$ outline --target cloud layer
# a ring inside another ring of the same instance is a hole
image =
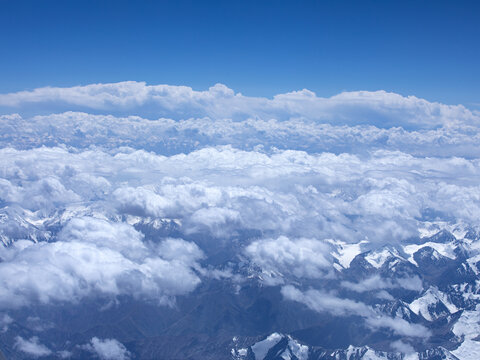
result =
[[[110,84],[95,84],[65,88],[46,87],[28,91],[0,95],[0,107],[7,109],[21,109],[25,111],[29,109],[58,109],[88,109],[111,113],[117,113],[133,115],[152,114],[159,116],[170,116],[177,120],[193,117],[227,118],[234,119],[255,116],[266,120],[273,118],[284,120],[291,118],[306,118],[327,123],[348,124],[375,124],[385,127],[404,125],[418,127],[432,127],[460,122],[479,123],[479,114],[471,111],[460,105],[452,106],[429,102],[412,96],[407,97],[383,91],[371,92],[364,91],[346,92],[327,98],[318,97],[307,89],[276,95],[272,99],[249,97],[235,92],[224,85],[217,84],[204,91],[196,91],[187,86],[149,85],[143,82],[130,81]]]
[[[161,304],[167,304],[172,301],[174,296],[192,291],[200,281],[191,268],[199,265],[195,262],[202,257],[202,253],[196,245],[179,239],[166,239],[158,245],[148,244],[142,241],[142,235],[126,224],[108,222],[104,220],[84,217],[71,219],[58,236],[58,241],[37,243],[27,240],[19,240],[9,247],[0,249],[0,255],[3,260],[0,264],[1,283],[0,298],[0,306],[8,308],[37,303],[47,304],[56,301],[78,302],[86,297],[93,296],[112,297],[124,295],[153,300]]]
[[[43,221],[55,211],[66,211],[64,218],[86,215],[113,219],[117,216],[143,216],[181,221],[182,230],[187,233],[207,231],[219,236],[229,229],[253,229],[279,236],[315,238],[339,238],[352,243],[367,238],[371,241],[398,240],[417,235],[419,223],[437,218],[445,220],[454,219],[459,222],[474,223],[480,208],[478,178],[480,174],[480,164],[477,159],[443,158],[420,158],[397,152],[378,151],[366,157],[344,154],[309,154],[297,151],[279,151],[271,155],[253,151],[241,151],[228,147],[204,149],[190,153],[167,157],[146,152],[122,149],[109,153],[97,150],[75,151],[59,148],[44,148],[22,151],[7,148],[0,150],[0,162],[3,174],[0,184],[1,199],[12,207],[17,205],[30,212],[35,221]]]
[[[77,148],[103,147],[107,149],[125,146],[154,152],[165,155],[187,153],[210,146],[229,145],[242,150],[262,150],[270,153],[277,149],[303,150],[312,153],[324,152],[365,154],[375,150],[400,151],[417,156],[458,156],[472,158],[478,157],[479,153],[477,145],[480,140],[480,128],[476,125],[456,124],[456,117],[449,123],[434,129],[408,129],[400,122],[394,126],[386,128],[374,123],[346,125],[332,124],[307,118],[280,120],[276,118],[259,119],[254,117],[235,121],[223,118],[196,117],[178,121],[166,118],[150,120],[136,116],[121,117],[74,112],[38,116],[0,115],[0,146],[25,149],[43,146],[52,146],[65,145]]]
[[[288,150],[270,154],[219,147],[168,157],[126,148],[108,152],[97,150],[76,151],[59,148],[41,148],[23,151],[7,148],[0,150],[0,166],[2,173],[0,196],[4,206],[0,228],[5,239],[21,217],[23,233],[10,247],[0,248],[1,305],[5,307],[26,305],[30,302],[77,301],[88,296],[107,296],[130,295],[169,304],[174,296],[191,292],[202,280],[196,271],[204,254],[194,243],[178,239],[160,238],[154,242],[144,239],[143,234],[133,228],[137,218],[173,225],[184,238],[206,233],[212,248],[226,239],[232,239],[247,229],[261,237],[246,245],[245,254],[268,274],[289,274],[301,279],[323,278],[333,270],[328,238],[354,243],[366,240],[365,247],[396,243],[419,235],[419,229],[434,219],[474,225],[480,210],[479,161],[456,158],[419,158],[399,152],[378,151],[364,158],[355,155],[313,154]],[[383,287],[396,287],[392,282]]]
[[[373,275],[351,281],[338,282],[338,293],[322,289],[322,284],[332,282],[357,253],[418,238],[428,228],[445,226],[476,227],[480,210],[480,114],[460,106],[451,106],[382,91],[344,93],[324,99],[307,90],[278,95],[271,99],[246,97],[220,84],[202,92],[183,87],[128,82],[113,84],[97,84],[63,89],[50,87],[0,96],[0,164],[0,269],[0,331],[7,331],[15,320],[6,313],[25,306],[64,303],[78,304],[87,299],[105,299],[113,303],[125,297],[173,306],[178,296],[188,295],[209,278],[234,280],[236,292],[257,268],[261,285],[280,286],[281,300],[303,304],[313,312],[327,312],[337,316],[359,315],[372,330],[387,329],[401,337],[426,338],[431,335],[423,326],[385,315],[369,303],[358,300],[373,291],[380,302],[394,300],[386,290],[421,292],[424,286],[420,277],[407,274],[394,277]],[[81,348],[102,359],[128,359],[131,354],[118,340],[94,338]],[[54,353],[34,337],[16,338],[16,349],[36,357]],[[410,345],[397,342],[398,349]]]

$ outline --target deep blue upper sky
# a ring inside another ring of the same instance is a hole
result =
[[[219,82],[247,95],[269,96],[278,93],[307,88],[322,96],[330,96],[344,90],[386,90],[447,103],[460,103],[478,109],[480,101],[480,1],[345,1],[341,0],[321,1],[244,0],[230,1],[88,1],[13,1],[0,0],[0,92],[4,93],[44,86],[67,86],[100,82],[114,82],[126,80],[146,81],[151,84],[189,85],[196,89],[204,89]]]

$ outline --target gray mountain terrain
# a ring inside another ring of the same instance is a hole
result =
[[[337,262],[335,276],[305,281],[297,285],[306,290],[310,288],[326,288],[359,304],[367,304],[379,318],[402,319],[406,324],[418,326],[430,335],[409,337],[386,326],[371,327],[369,318],[353,311],[340,314],[314,310],[307,304],[286,299],[282,294],[282,285],[266,284],[264,270],[241,254],[240,250],[248,240],[248,234],[221,246],[208,248],[206,239],[194,236],[191,240],[201,245],[206,255],[202,267],[213,266],[229,270],[229,276],[205,279],[191,294],[176,297],[175,302],[168,306],[160,306],[152,300],[136,300],[129,296],[117,297],[114,302],[107,298],[84,300],[80,303],[39,304],[8,311],[12,320],[0,335],[0,347],[8,359],[26,359],[30,356],[18,350],[15,338],[36,339],[49,349],[57,349],[46,357],[57,358],[64,353],[73,358],[89,358],[91,354],[85,345],[93,337],[113,338],[124,344],[131,357],[137,359],[367,359],[460,359],[465,351],[476,352],[480,343],[459,324],[472,317],[480,321],[480,312],[476,308],[480,302],[477,242],[480,235],[471,229],[462,237],[443,230],[429,237],[417,238],[397,246],[389,246],[357,253],[349,264]],[[143,218],[134,227],[145,235],[145,241],[156,241],[160,238],[177,234],[181,230],[173,223]],[[38,242],[54,239],[59,229],[53,219],[41,227],[29,226],[27,219],[19,223],[28,236],[37,237]],[[293,274],[277,274],[285,281],[296,282]],[[335,257],[341,244],[332,242],[330,251]],[[6,245],[14,243],[16,239],[9,239]],[[5,214],[13,214],[7,207]]]

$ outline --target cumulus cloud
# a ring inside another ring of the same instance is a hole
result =
[[[398,94],[382,91],[370,92],[366,91],[346,92],[327,98],[318,97],[312,91],[304,90],[277,95],[270,99],[244,96],[221,84],[217,84],[204,91],[196,91],[187,86],[149,85],[143,82],[130,81],[110,84],[94,84],[64,88],[49,87],[0,95],[0,110],[20,108],[24,111],[41,107],[49,109],[53,112],[66,108],[79,110],[88,109],[102,112],[140,115],[159,114],[173,117],[177,120],[194,116],[216,118],[240,118],[250,117],[285,119],[302,117],[308,119],[340,124],[376,124],[382,127],[389,127],[401,125],[419,127],[432,127],[460,122],[479,123],[479,115],[460,105],[447,105],[429,102],[414,96],[404,97]]]
[[[472,223],[480,208],[474,179],[480,175],[478,160],[422,158],[396,152],[376,152],[367,157],[344,154],[311,154],[295,151],[280,151],[273,154],[242,151],[225,147],[205,149],[184,155],[165,156],[129,149],[120,149],[111,153],[103,151],[71,151],[59,148],[42,148],[25,151],[2,149],[0,158],[3,174],[2,201],[7,202],[9,210],[0,224],[1,235],[9,239],[13,233],[22,235],[13,247],[1,250],[2,293],[3,307],[33,302],[76,301],[88,296],[104,296],[131,295],[170,304],[174,296],[189,293],[201,280],[195,272],[202,253],[192,245],[172,247],[186,242],[165,240],[156,245],[145,242],[141,233],[121,220],[130,221],[128,217],[142,216],[173,221],[183,235],[207,234],[213,247],[219,241],[214,238],[228,238],[247,228],[263,235],[248,246],[244,253],[264,270],[264,280],[273,283],[284,282],[283,276],[318,279],[331,271],[330,249],[320,239],[340,239],[349,243],[367,239],[373,244],[396,242],[417,235],[425,209],[434,209],[445,218]],[[421,287],[421,282],[371,281],[363,284],[343,284],[357,292],[372,288],[372,283],[378,290],[415,285],[415,290]],[[37,182],[46,177],[61,185],[65,194],[76,193],[75,197],[53,197]],[[44,205],[41,209],[31,200],[37,192]],[[42,239],[56,240],[48,243],[34,242]]]
[[[123,146],[147,150],[166,155],[189,152],[210,146],[223,145],[231,145],[239,149],[250,150],[260,147],[266,151],[271,151],[276,148],[282,149],[303,150],[310,152],[364,153],[374,149],[383,149],[396,150],[422,156],[463,156],[474,157],[478,156],[477,144],[480,140],[480,130],[478,125],[451,124],[432,129],[404,129],[400,123],[392,127],[386,128],[370,123],[359,125],[345,125],[331,124],[307,118],[294,118],[286,120],[279,120],[275,118],[261,119],[254,117],[235,121],[223,118],[194,117],[178,121],[164,118],[150,120],[136,116],[117,117],[112,115],[104,115],[75,112],[67,112],[58,114],[40,115],[31,117],[16,115],[0,115],[0,145],[21,148],[30,148],[40,146],[66,145],[81,148],[88,148],[92,146],[109,148]]]
[[[127,224],[110,222],[93,218],[74,218],[63,228],[56,242],[35,242],[24,240],[16,241],[12,246],[0,249],[1,298],[0,307],[17,307],[34,302],[46,304],[54,301],[77,302],[83,298],[93,296],[101,296],[114,297],[118,295],[129,295],[137,298],[154,300],[162,304],[170,304],[175,296],[185,294],[193,290],[201,281],[192,268],[199,266],[197,262],[203,255],[196,245],[180,239],[166,239],[158,245],[142,242],[143,236]]]
[[[180,220],[182,230],[187,234],[198,232],[210,232],[216,236],[228,236],[239,229],[255,229],[275,237],[283,235],[292,238],[336,238],[351,242],[367,239],[374,242],[397,241],[418,235],[419,223],[434,211],[446,220],[453,218],[460,222],[473,223],[479,211],[478,186],[474,179],[480,176],[480,165],[477,159],[439,158],[421,158],[398,152],[377,151],[368,156],[321,154],[309,154],[299,151],[279,151],[270,155],[256,151],[241,151],[228,147],[210,148],[168,157],[129,149],[120,149],[112,153],[90,150],[77,152],[59,148],[43,148],[21,151],[8,148],[0,150],[3,180],[0,184],[2,201],[29,210],[37,228],[53,212],[65,212],[64,221],[72,217],[92,216],[106,219],[129,215]],[[46,178],[57,185],[54,191],[41,180]],[[125,186],[126,182],[136,186]]]
[[[412,324],[403,319],[398,317],[392,318],[377,312],[366,304],[349,299],[339,297],[332,293],[311,289],[304,292],[291,285],[282,286],[281,292],[285,299],[302,303],[314,311],[319,312],[327,312],[337,316],[356,315],[365,319],[366,325],[374,329],[386,328],[391,330],[396,334],[401,336],[425,338],[430,337],[430,331],[422,325],[416,324]]]
[[[160,217],[165,217],[168,210],[174,206],[168,199],[155,193],[154,191],[144,188],[120,187],[113,192],[113,196],[118,204],[118,206],[122,212],[134,215]]]
[[[330,249],[327,243],[312,239],[301,238],[292,240],[284,236],[281,236],[276,239],[266,239],[255,241],[246,247],[246,253],[251,259],[256,264],[262,268],[268,282],[282,281],[282,273],[291,274],[298,278],[322,278],[331,270],[332,260],[329,255]],[[275,273],[279,273],[279,278],[275,279]]]
[[[89,351],[102,360],[127,360],[131,358],[131,354],[125,347],[122,343],[115,339],[100,339],[96,337],[93,337],[90,342],[90,343],[83,346],[83,349]]]
[[[33,337],[29,339],[25,339],[18,335],[15,339],[14,347],[20,351],[26,353],[31,357],[38,358],[48,356],[52,354],[52,352],[49,348],[44,345],[40,343],[38,337]]]

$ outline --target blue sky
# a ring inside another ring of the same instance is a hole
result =
[[[4,93],[45,86],[62,86],[135,80],[155,84],[189,85],[196,89],[205,89],[218,82],[250,96],[269,96],[306,87],[321,96],[330,96],[345,90],[385,90],[451,104],[462,103],[471,108],[478,108],[480,101],[480,23],[480,2],[474,1],[184,1],[2,1],[0,5],[0,41],[2,52],[0,59],[0,92]]]

